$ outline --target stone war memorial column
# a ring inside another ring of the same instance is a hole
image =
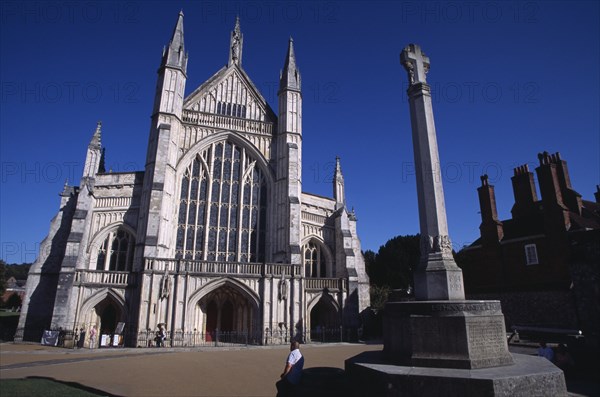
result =
[[[401,53],[401,62],[407,71],[410,84],[408,90],[416,175],[421,239],[421,258],[414,275],[415,302],[389,302],[386,306],[384,325],[384,353],[389,360],[405,365],[429,367],[460,368],[468,369],[490,367],[514,364],[508,349],[504,319],[499,301],[465,301],[462,272],[453,259],[448,229],[430,87],[427,83],[426,76],[430,65],[429,58],[423,53],[418,45],[410,44]]]
[[[384,351],[365,352],[346,360],[345,369],[358,395],[387,396],[527,396],[538,395],[567,396],[563,372],[545,358],[509,353],[504,318],[499,301],[465,300],[462,272],[453,260],[447,222],[430,88],[425,78],[431,63],[418,45],[410,44],[401,52],[400,61],[408,73],[410,85],[408,89],[416,171],[421,240],[421,258],[414,277],[415,301],[391,301],[386,304],[384,314]]]
[[[453,259],[451,242],[449,237],[439,157],[430,88],[426,81],[426,75],[430,67],[429,60],[417,45],[411,44],[401,52],[401,62],[408,72],[410,85],[408,91],[415,166],[416,171],[421,243],[421,259],[415,275],[415,299],[420,300],[461,300],[465,299],[462,272]]]

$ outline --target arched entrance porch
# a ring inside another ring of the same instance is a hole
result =
[[[259,299],[256,293],[243,283],[229,278],[222,278],[209,283],[192,295],[189,302],[188,325],[200,339],[197,343],[207,342],[242,343],[260,343],[261,338],[260,329],[260,318]]]
[[[319,299],[312,307],[310,310],[310,322],[311,340],[324,342],[329,341],[339,341],[341,337],[341,328],[340,313],[337,305],[330,296],[324,294]]]
[[[104,290],[92,296],[85,301],[82,307],[77,327],[85,332],[85,340],[82,346],[89,347],[89,335],[92,327],[96,327],[97,335],[94,347],[102,346],[103,341],[105,345],[112,342],[115,330],[119,322],[125,322],[125,312],[123,298],[111,290]],[[106,335],[103,340],[103,335]]]
[[[204,315],[204,325],[203,329],[206,341],[215,341],[234,342],[238,341],[242,344],[250,334],[253,328],[253,323],[255,316],[255,310],[251,302],[236,289],[227,285],[219,288],[203,297],[198,303],[199,309]]]

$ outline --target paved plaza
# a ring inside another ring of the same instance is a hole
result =
[[[194,348],[187,349],[153,348],[88,349],[72,350],[29,344],[15,344],[8,343],[0,345],[0,379],[21,378],[32,376],[50,378],[59,381],[74,382],[83,386],[119,396],[276,396],[275,383],[282,371],[289,349],[288,345],[230,348]],[[340,344],[302,345],[301,350],[305,358],[305,369],[328,367],[323,372],[335,372],[333,368],[343,369],[345,359],[367,350],[380,350],[382,345]]]
[[[0,347],[0,380],[14,378],[41,377],[63,382],[72,382],[84,388],[103,392],[108,395],[125,396],[276,396],[275,382],[279,379],[289,349],[285,345],[230,348],[155,348],[81,349],[74,350],[29,344],[2,343]],[[305,380],[309,381],[307,396],[344,396],[353,394],[341,377],[345,359],[367,350],[382,350],[382,344],[302,344],[301,350],[305,357]],[[600,396],[597,383],[583,382],[566,382],[571,396]],[[509,346],[512,353],[535,354],[536,348],[529,346]]]

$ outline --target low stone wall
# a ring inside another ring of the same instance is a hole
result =
[[[541,327],[549,327],[569,329],[579,329],[580,325],[577,316],[576,303],[573,294],[568,290],[556,290],[552,291],[511,291],[491,293],[485,293],[467,294],[467,299],[480,300],[501,300],[502,311],[505,317],[505,324],[508,329],[514,325],[529,325]]]

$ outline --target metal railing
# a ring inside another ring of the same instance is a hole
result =
[[[344,330],[342,326],[336,326],[332,327],[319,327],[313,328],[310,332],[310,341],[314,343],[319,342],[323,343],[342,342],[344,341]]]
[[[303,343],[323,343],[352,342],[358,340],[361,336],[361,329],[336,326],[332,327],[317,327],[309,331],[297,332],[293,336],[285,329],[276,328],[272,329],[244,331],[221,331],[217,330],[208,333],[193,331],[167,331],[165,341],[159,344],[157,338],[156,331],[147,330],[136,332],[125,328],[119,347],[125,346],[142,348],[157,347],[161,345],[165,347],[225,347],[263,345],[275,345],[288,344],[293,338]],[[79,331],[55,329],[49,329],[56,332],[56,346],[67,348],[84,347],[89,349],[89,340],[79,341],[80,336]],[[15,334],[15,338],[23,342],[24,329],[18,328]],[[100,346],[100,337],[96,338],[96,347],[115,348],[113,344],[106,346]],[[45,330],[40,329],[38,335],[42,335]],[[36,338],[35,342],[39,342],[39,338]],[[111,334],[111,340],[115,336]]]
[[[150,330],[142,331],[138,332],[137,339],[137,347],[218,347],[235,346],[258,345],[262,344],[262,335],[260,331],[221,331],[217,330],[208,333],[193,331],[188,332],[180,331],[175,332],[167,331],[164,341],[159,338],[154,331]]]

